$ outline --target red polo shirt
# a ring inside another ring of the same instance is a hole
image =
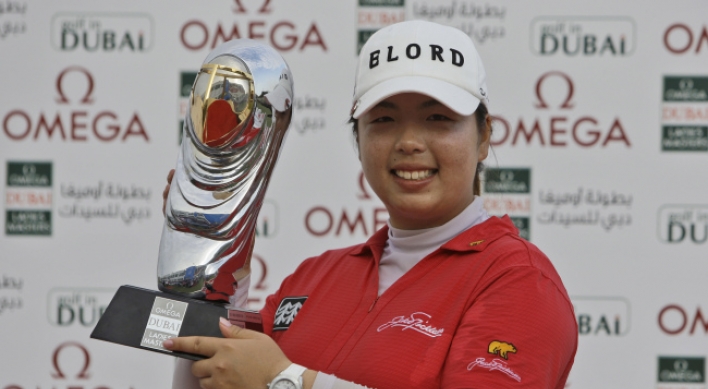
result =
[[[546,256],[532,244],[521,238],[509,218],[493,217],[457,236],[423,259],[378,297],[378,265],[387,237],[387,228],[380,229],[364,244],[327,252],[303,262],[293,274],[284,280],[279,291],[269,297],[262,311],[265,332],[273,337],[288,357],[295,363],[373,388],[563,388],[577,348],[577,327],[571,303],[556,271]]]

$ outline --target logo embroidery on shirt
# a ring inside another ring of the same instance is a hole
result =
[[[492,354],[498,355],[506,360],[508,359],[508,353],[515,353],[518,351],[513,344],[501,341],[496,340],[489,343],[488,352]]]
[[[508,367],[505,361],[496,358],[489,362],[487,362],[485,358],[481,357],[472,362],[467,366],[467,370],[471,371],[474,367],[478,366],[487,369],[491,371],[497,370],[506,375],[519,382],[521,381],[521,377]]]
[[[302,297],[287,297],[282,300],[275,314],[273,330],[275,331],[280,330],[287,330],[290,326],[306,300],[307,296]]]
[[[386,329],[394,327],[402,327],[402,331],[410,329],[430,337],[441,337],[444,331],[444,328],[437,328],[428,324],[431,317],[429,314],[422,312],[415,312],[408,317],[404,316],[399,316],[395,317],[387,323],[384,324],[378,327],[377,332],[380,332]]]

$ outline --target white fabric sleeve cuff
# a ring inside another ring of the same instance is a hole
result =
[[[318,372],[314,381],[312,389],[370,389],[370,388],[337,378],[336,376],[319,372]]]
[[[237,288],[234,294],[230,297],[229,302],[229,306],[226,308],[245,308],[247,307],[249,287],[250,287],[250,274],[249,274],[237,283]]]
[[[175,361],[173,373],[172,389],[201,389],[198,379],[191,374],[191,369],[193,361],[182,358],[175,357]]]

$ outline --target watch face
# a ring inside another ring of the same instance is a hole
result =
[[[298,387],[295,383],[288,379],[284,378],[277,380],[273,385],[271,385],[269,389],[295,389]]]

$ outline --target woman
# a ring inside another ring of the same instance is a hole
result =
[[[478,175],[488,152],[491,129],[484,67],[469,37],[458,30],[429,22],[411,21],[393,25],[376,32],[361,49],[351,119],[365,178],[389,211],[388,225],[377,232],[364,244],[328,252],[303,262],[263,307],[264,335],[220,323],[225,338],[175,338],[164,343],[166,348],[208,356],[190,368],[202,388],[344,388],[365,386],[379,388],[427,387],[460,388],[563,388],[577,348],[577,328],[570,300],[552,264],[535,246],[520,238],[509,218],[489,217],[483,209]],[[174,387],[189,387],[184,380],[176,378]],[[291,378],[275,383],[276,376]]]

